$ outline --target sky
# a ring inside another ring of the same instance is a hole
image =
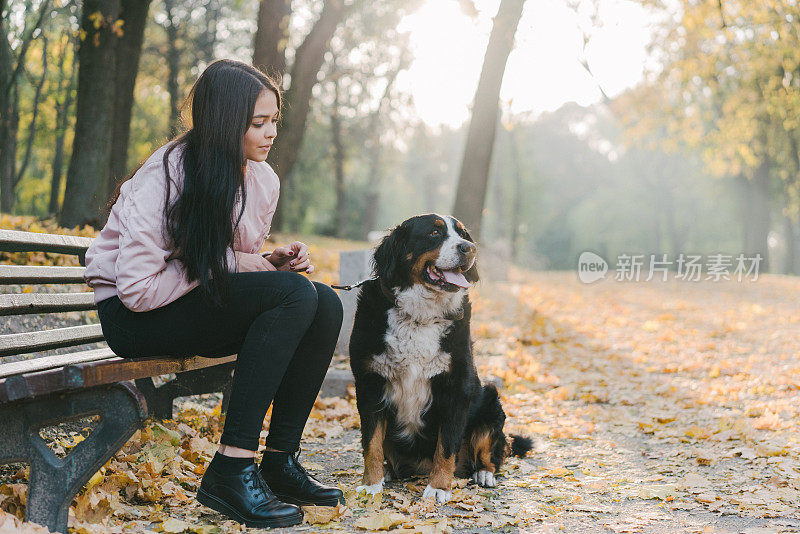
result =
[[[527,0],[516,36],[516,45],[508,60],[500,95],[504,108],[515,114],[530,113],[535,116],[545,111],[553,111],[570,100],[586,106],[602,98],[597,83],[612,97],[637,84],[642,78],[647,63],[646,46],[650,39],[653,16],[638,4],[627,0],[598,0],[600,28],[592,28],[586,10],[582,9],[577,13],[562,0]],[[468,120],[492,24],[500,0],[475,0],[481,14],[474,20],[462,12],[456,0],[428,0],[420,10],[404,19],[398,29],[410,32],[411,44],[415,59],[410,68],[397,81],[399,86],[412,92],[418,117],[431,126],[444,125],[456,127]],[[584,54],[595,75],[595,79],[582,67],[579,60]],[[592,37],[584,49],[582,27]]]

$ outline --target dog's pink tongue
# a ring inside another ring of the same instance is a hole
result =
[[[442,273],[445,281],[451,284],[456,285],[463,288],[467,288],[471,287],[470,283],[469,283],[461,272],[453,270],[443,270]]]

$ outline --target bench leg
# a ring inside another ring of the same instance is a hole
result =
[[[30,464],[26,519],[45,526],[52,531],[66,532],[69,507],[74,497],[86,483],[125,443],[141,424],[148,412],[143,399],[129,383],[118,383],[113,385],[74,391],[36,399],[11,403],[0,408],[0,463],[24,461]],[[58,458],[48,447],[39,434],[41,427],[96,414],[101,419],[90,435],[72,449],[66,457]]]
[[[226,412],[232,380],[232,375],[237,362],[230,362],[225,364],[179,373],[175,379],[156,388],[151,377],[134,380],[137,388],[147,400],[149,415],[159,419],[171,419],[173,415],[173,402],[175,398],[206,393],[223,392],[222,411]]]

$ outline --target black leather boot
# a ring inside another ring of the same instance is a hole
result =
[[[249,527],[279,527],[295,525],[301,523],[303,515],[301,510],[296,506],[282,502],[276,498],[261,476],[255,463],[251,461],[246,467],[231,467],[212,460],[203,477],[196,497],[200,503]]]
[[[264,479],[278,498],[284,502],[301,505],[335,506],[340,502],[344,504],[343,492],[338,488],[324,485],[308,473],[298,461],[300,451],[294,454],[286,452],[264,451],[260,467],[260,471]]]

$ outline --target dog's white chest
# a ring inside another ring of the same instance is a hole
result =
[[[420,322],[393,308],[388,313],[388,326],[385,338],[387,351],[373,358],[372,370],[387,379],[384,395],[385,400],[396,408],[398,422],[404,427],[403,434],[410,436],[419,431],[422,424],[422,415],[431,403],[430,379],[435,376],[450,369],[451,359],[449,354],[441,350],[441,340],[452,321],[445,319],[437,319]]]

